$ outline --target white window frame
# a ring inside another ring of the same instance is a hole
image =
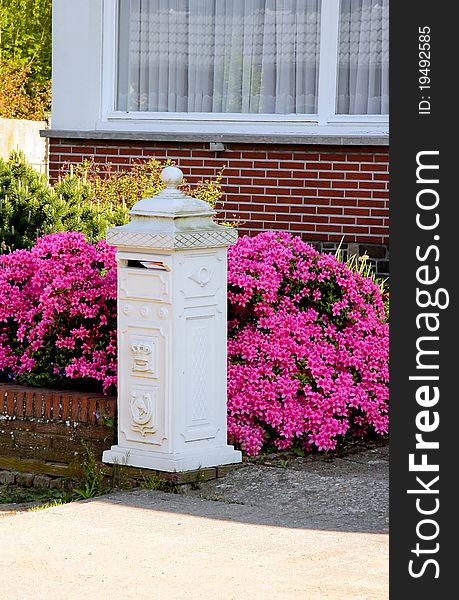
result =
[[[117,78],[118,0],[102,0],[103,15],[102,42],[102,82],[100,116],[97,129],[135,130],[140,131],[155,131],[175,128],[183,133],[189,131],[196,132],[201,128],[202,132],[233,133],[238,125],[247,133],[251,130],[258,133],[272,134],[290,132],[321,133],[343,135],[343,126],[355,133],[379,132],[387,133],[389,115],[342,115],[336,113],[336,100],[338,68],[339,18],[340,0],[322,0],[321,13],[317,114],[304,115],[284,114],[202,113],[129,111],[115,111]]]

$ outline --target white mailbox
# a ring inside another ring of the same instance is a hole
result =
[[[215,213],[206,202],[188,196],[177,188],[184,177],[177,167],[166,167],[160,176],[167,186],[159,195],[139,201],[131,211],[132,221],[127,225],[110,229],[107,234],[108,243],[117,247],[118,277],[118,444],[103,453],[103,461],[166,471],[182,471],[240,462],[242,454],[227,443],[226,408],[227,393],[226,344],[227,314],[227,247],[237,240],[235,229],[218,225],[211,219]]]

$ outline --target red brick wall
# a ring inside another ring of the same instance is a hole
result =
[[[54,179],[71,163],[77,163],[91,156],[101,165],[109,163],[118,168],[128,168],[136,161],[153,157],[159,159],[171,158],[181,168],[190,184],[214,176],[222,166],[226,165],[223,181],[224,197],[219,217],[229,220],[237,219],[243,222],[239,226],[241,233],[254,233],[267,229],[285,230],[302,236],[306,241],[339,242],[344,235],[346,242],[382,245],[388,245],[389,218],[388,205],[388,147],[368,146],[336,146],[260,145],[255,148],[247,144],[228,144],[223,152],[210,151],[208,143],[97,141],[77,139],[50,139],[50,178]]]

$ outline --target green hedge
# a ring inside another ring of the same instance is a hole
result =
[[[161,169],[171,162],[162,163],[154,159],[133,165],[131,171],[119,171],[108,168],[108,173],[100,174],[94,162],[90,160],[70,169],[51,187],[44,176],[36,172],[20,152],[13,152],[8,161],[0,160],[0,253],[10,252],[20,248],[30,248],[41,235],[67,231],[82,232],[90,242],[105,238],[107,228],[125,224],[129,219],[128,210],[141,198],[155,196],[164,186],[160,179]],[[183,189],[192,196],[203,199],[214,206],[221,196],[221,171],[215,179],[207,180],[191,188],[184,184]]]

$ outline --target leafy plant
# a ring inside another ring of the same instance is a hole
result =
[[[104,426],[108,427],[113,429],[115,425],[115,419],[113,416],[102,413],[101,413],[97,411],[93,413],[95,417],[97,422],[101,421]]]
[[[373,267],[369,261],[369,256],[365,252],[362,256],[358,256],[355,254],[349,256],[345,262],[346,266],[352,271],[358,273],[364,277],[372,279],[380,288],[381,293],[384,293],[387,280],[379,277],[376,274]],[[343,255],[342,246],[343,240],[342,238],[335,253],[335,257],[338,261],[343,262]]]
[[[75,174],[72,170],[53,187],[48,185],[45,176],[36,172],[27,162],[22,152],[13,152],[7,162],[0,159],[0,253],[10,252],[20,248],[30,248],[41,234],[75,231],[84,233],[91,242],[105,238],[106,228],[127,222],[128,216],[126,206],[101,204],[94,200],[94,188],[81,176]]]
[[[157,475],[151,475],[149,476],[144,476],[141,486],[144,489],[160,491],[168,493],[173,493],[178,494],[182,493],[182,491],[179,484],[162,478]]]
[[[132,475],[132,467],[128,467],[129,457],[130,453],[128,450],[120,463],[116,458],[112,465],[111,472],[109,478],[109,490],[120,489],[128,489],[136,484],[136,477]]]
[[[52,38],[51,30],[52,10],[52,0],[0,0],[0,60],[30,67],[32,71],[31,81],[43,84],[51,79],[51,70]]]
[[[386,321],[389,322],[390,310],[390,306],[388,282],[388,278],[382,278],[377,276],[371,263],[370,264],[368,254],[364,253],[362,256],[350,255],[345,262],[346,266],[352,271],[372,280],[379,288],[384,304],[385,309]],[[343,239],[341,239],[340,243],[335,253],[335,258],[342,262],[343,256],[342,247]]]
[[[172,163],[169,161],[161,162],[155,159],[136,162],[129,171],[114,169],[111,164],[105,165],[103,169],[99,164],[95,163],[94,159],[90,158],[75,166],[70,165],[68,173],[64,173],[64,179],[75,179],[88,187],[91,202],[97,206],[98,213],[108,208],[112,210],[121,209],[125,222],[128,218],[127,212],[141,198],[155,196],[165,187],[159,176],[163,168]]]
[[[104,482],[104,474],[102,469],[96,460],[94,450],[86,444],[84,444],[86,452],[86,458],[83,465],[84,479],[82,487],[73,489],[73,491],[76,496],[83,499],[87,499],[104,494],[108,491],[108,488]]]
[[[0,59],[0,118],[37,120],[38,121],[44,121],[48,119],[51,103],[51,81],[42,83],[31,79],[31,69],[30,65],[24,65],[13,62],[2,62]]]
[[[221,183],[225,167],[222,167],[213,180],[209,179],[199,182],[195,188],[190,186],[185,182],[182,187],[183,191],[187,194],[205,201],[213,208],[214,208],[223,195],[222,185]]]
[[[56,502],[58,504],[70,502],[73,496],[68,492],[55,489],[40,489],[31,487],[27,488],[24,488],[17,485],[7,484],[0,486],[0,504],[13,503],[23,503],[36,502],[48,504]]]
[[[197,471],[195,480],[190,483],[190,485],[191,489],[196,490],[200,489],[202,484],[206,481],[206,478],[204,472],[200,469],[197,470]]]
[[[68,499],[63,499],[61,498],[43,503],[44,504],[39,504],[28,509],[28,512],[36,512],[40,510],[44,510],[53,507],[62,505],[72,501],[73,500],[69,497]]]
[[[2,249],[0,253],[26,247],[31,247],[40,235],[48,233],[51,227],[49,216],[53,197],[52,190],[48,187],[45,176],[35,171],[26,161],[23,153],[13,152],[7,162],[0,159],[0,241]]]
[[[163,162],[153,159],[135,162],[129,171],[121,170],[115,170],[111,164],[105,165],[104,169],[91,158],[74,167],[71,164],[69,172],[65,177],[73,177],[89,186],[93,203],[97,204],[98,212],[108,209],[113,210],[117,207],[122,210],[122,215],[127,223],[127,212],[136,202],[142,198],[155,196],[165,188],[161,178],[163,168],[172,164],[170,159]],[[221,198],[223,194],[221,182],[224,170],[223,166],[215,178],[198,182],[195,186],[190,186],[185,180],[180,187],[186,194],[205,201],[213,208]]]
[[[51,105],[51,22],[52,0],[0,0],[0,117],[39,120],[44,120],[48,118]]]

